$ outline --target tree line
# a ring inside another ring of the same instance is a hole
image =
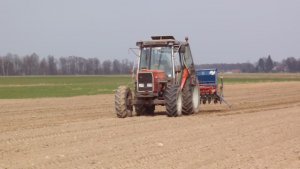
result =
[[[300,58],[296,59],[295,57],[289,57],[285,59],[284,58],[281,62],[275,61],[273,61],[273,60],[270,55],[268,57],[264,57],[260,58],[259,59],[256,63],[244,63],[226,64],[228,63],[220,64],[206,64],[198,65],[195,67],[204,69],[211,68],[217,68],[219,71],[226,72],[234,71],[246,73],[266,73],[275,72],[273,73],[280,72],[292,72],[290,73],[300,72]]]
[[[35,53],[21,57],[17,55],[8,53],[8,54],[4,56],[0,56],[0,76],[23,75],[99,75],[122,74],[130,74],[134,63],[128,59],[118,60],[117,59],[111,60],[105,60],[101,62],[98,58],[85,58],[76,56],[60,57],[49,56],[45,57],[40,57]],[[196,65],[196,68],[216,68],[220,71],[225,72],[233,71],[242,72],[252,73],[259,72],[300,72],[300,58],[289,57],[285,59],[280,62],[273,61],[270,55],[267,57],[263,57],[259,59],[256,63],[244,63],[226,64],[228,63],[220,64],[206,64]]]
[[[102,62],[97,58],[86,58],[75,56],[61,57],[57,58],[53,56],[41,57],[34,53],[30,55],[28,55],[21,57],[17,55],[8,53],[6,56],[0,56],[0,75],[4,76],[17,75],[98,75],[121,74],[130,74],[134,63],[127,59],[119,60],[116,59],[112,60],[105,60]]]

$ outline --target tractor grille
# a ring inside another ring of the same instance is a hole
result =
[[[139,73],[138,76],[138,81],[137,85],[138,91],[144,92],[147,91],[153,91],[153,78],[152,73],[148,73],[149,72],[145,73]]]

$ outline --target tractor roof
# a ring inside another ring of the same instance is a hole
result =
[[[175,36],[152,36],[151,39],[153,40],[139,41],[135,44],[138,46],[146,47],[149,46],[179,46],[185,44],[189,43],[188,42],[184,42],[178,41],[173,37]]]

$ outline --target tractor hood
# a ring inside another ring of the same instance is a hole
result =
[[[151,70],[143,69],[139,71],[137,77],[137,86],[138,92],[150,92],[157,93],[160,89],[160,83],[166,83],[167,81],[167,77],[164,71],[160,70]]]
[[[138,72],[140,73],[152,73],[154,81],[155,80],[156,82],[156,80],[159,81],[166,81],[167,79],[166,73],[164,71],[160,70],[155,70],[143,69]]]

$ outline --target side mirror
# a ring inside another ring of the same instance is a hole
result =
[[[181,67],[182,66],[178,65],[176,66],[175,67],[175,73],[180,73],[181,71]]]

